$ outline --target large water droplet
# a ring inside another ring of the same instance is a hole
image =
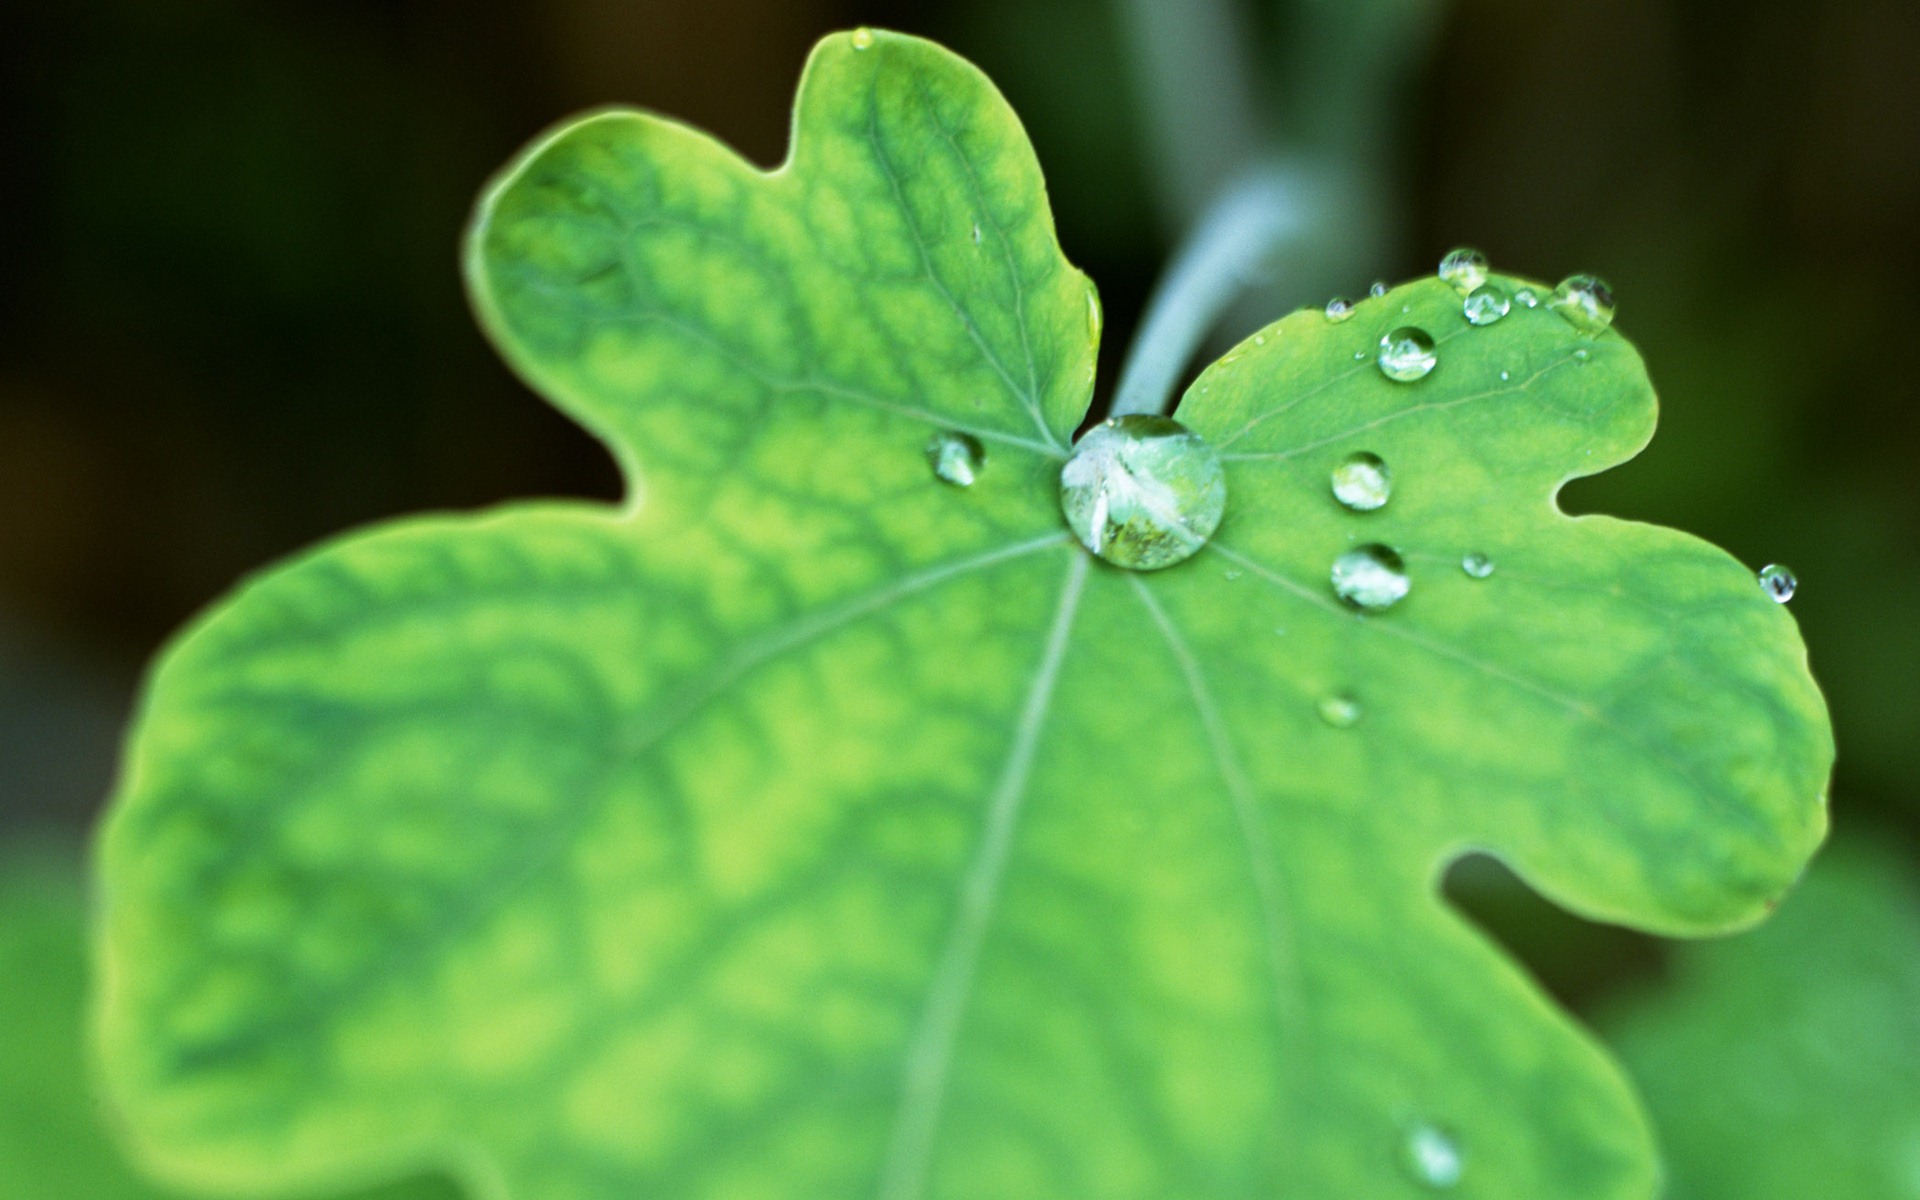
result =
[[[1131,414],[1104,421],[1083,435],[1061,472],[1061,505],[1069,526],[1084,545],[1108,562],[1140,571],[1172,566],[1196,553],[1216,529],[1223,514],[1226,495],[1225,478],[1217,452],[1205,440],[1172,419],[1157,415]]]
[[[1401,556],[1390,547],[1375,542],[1357,547],[1339,556],[1332,565],[1331,581],[1335,594],[1343,601],[1356,608],[1370,610],[1385,609],[1405,597],[1411,585]]]
[[[1438,276],[1464,295],[1472,292],[1487,281],[1490,265],[1486,256],[1478,250],[1467,248],[1458,248],[1447,254],[1439,263]]]
[[[1474,579],[1485,579],[1492,575],[1495,569],[1494,561],[1487,555],[1479,552],[1471,552],[1462,557],[1461,566],[1464,573]]]
[[[1358,452],[1347,457],[1334,468],[1331,475],[1331,485],[1334,496],[1344,506],[1355,511],[1371,511],[1383,507],[1391,497],[1391,475],[1382,458],[1368,452]]]
[[[1436,1126],[1424,1123],[1414,1126],[1408,1133],[1404,1148],[1406,1165],[1416,1180],[1432,1188],[1450,1188],[1458,1184],[1464,1173],[1465,1158],[1455,1139]]]
[[[1498,285],[1489,283],[1476,288],[1463,299],[1463,314],[1469,323],[1476,326],[1490,325],[1505,317],[1510,312],[1511,302],[1505,290]]]
[[[1423,330],[1410,326],[1397,328],[1381,338],[1377,360],[1381,371],[1390,379],[1402,382],[1418,381],[1432,371],[1438,361],[1434,340]]]
[[[1769,564],[1758,572],[1758,581],[1767,595],[1777,603],[1785,604],[1792,599],[1797,589],[1797,578],[1790,569],[1780,564]]]
[[[864,50],[870,48],[874,43],[874,35],[871,29],[864,27],[853,30],[850,36],[851,43],[856,50]]]
[[[1337,323],[1343,322],[1352,316],[1355,310],[1355,303],[1346,297],[1335,297],[1328,301],[1323,311],[1326,319],[1330,322]]]
[[[986,454],[982,443],[973,436],[955,431],[941,431],[931,438],[925,448],[925,454],[936,476],[945,482],[962,487],[972,486],[985,465]]]
[[[1360,719],[1363,713],[1359,702],[1350,694],[1340,693],[1323,698],[1318,705],[1319,714],[1324,722],[1332,727],[1340,729],[1352,728]]]
[[[1590,336],[1603,332],[1613,323],[1616,307],[1614,296],[1606,283],[1592,275],[1578,274],[1569,276],[1560,283],[1547,304],[1577,329]]]
[[[1375,298],[1384,297],[1389,289],[1385,281],[1381,280],[1376,280],[1370,285],[1368,293],[1370,297]]]

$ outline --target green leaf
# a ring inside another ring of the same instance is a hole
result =
[[[185,1195],[146,1181],[127,1163],[99,1123],[100,1114],[83,1061],[86,949],[77,849],[52,842],[0,845],[0,1183],[7,1200],[185,1200]],[[418,1181],[365,1193],[366,1200],[450,1200],[458,1194],[441,1181]]]
[[[628,505],[536,504],[402,522],[332,543],[247,585],[182,636],[154,670],[103,844],[104,1056],[119,1098],[150,1151],[184,1177],[262,1184],[314,1180],[351,1163],[455,1162],[486,1195],[1006,1200],[1421,1195],[1418,1161],[1464,1196],[1638,1197],[1654,1171],[1642,1117],[1605,1055],[1435,894],[1446,861],[1482,846],[1574,911],[1671,933],[1728,929],[1759,918],[1821,838],[1831,735],[1793,623],[1726,554],[1672,531],[1556,511],[1557,485],[1630,456],[1651,433],[1655,403],[1636,354],[1615,333],[1587,339],[1544,306],[1471,330],[1446,284],[1419,280],[1333,324],[1310,312],[1274,324],[1200,377],[1179,414],[1227,454],[1227,518],[1205,553],[1150,575],[1093,560],[1065,533],[1057,495],[1065,444],[1089,400],[1099,307],[1056,244],[1038,167],[1012,112],[976,70],[926,41],[861,33],[823,41],[801,82],[791,160],[763,174],[701,135],[653,116],[611,111],[560,128],[518,160],[482,200],[467,258],[477,309],[504,354],[534,387],[608,441],[631,480]],[[1390,611],[1358,616],[1332,598],[1331,560],[1365,540],[1404,552],[1413,593]],[[1382,454],[1398,482],[1386,508],[1360,516],[1332,501],[1328,472],[1352,450]],[[1370,361],[1382,333],[1408,323],[1435,333],[1441,365],[1420,383],[1391,383]],[[948,429],[979,439],[987,458],[971,487],[937,481],[924,449]],[[1329,725],[1321,702],[1351,693],[1359,721]],[[1495,558],[1490,579],[1459,570],[1468,551]]]
[[[1601,1027],[1629,1065],[1655,1117],[1668,1168],[1667,1200],[1888,1200],[1920,1194],[1920,879],[1896,851],[1854,831],[1824,851],[1804,884],[1763,929],[1741,937],[1677,949],[1669,978],[1603,1016]]]

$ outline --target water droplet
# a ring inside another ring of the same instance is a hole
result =
[[[1470,248],[1457,248],[1446,255],[1439,263],[1438,276],[1463,295],[1469,294],[1486,283],[1489,273],[1489,261],[1482,252]]]
[[[1356,608],[1371,610],[1385,609],[1405,597],[1411,587],[1402,557],[1390,547],[1370,542],[1340,555],[1332,565],[1331,580],[1334,591],[1341,600]]]
[[[978,222],[974,222],[971,227],[971,239],[976,246],[981,245],[983,236],[981,227]]]
[[[1769,598],[1783,605],[1792,599],[1797,589],[1797,578],[1790,569],[1780,564],[1769,564],[1758,572],[1758,581]]]
[[[962,487],[972,486],[985,465],[986,455],[982,442],[970,435],[954,431],[941,431],[931,438],[925,448],[925,454],[936,476],[947,483]]]
[[[1388,285],[1383,280],[1377,280],[1370,285],[1368,295],[1373,298],[1379,298],[1385,296],[1388,290]]]
[[[1381,338],[1377,360],[1381,371],[1390,379],[1402,382],[1418,381],[1432,371],[1437,363],[1437,355],[1432,338],[1423,330],[1411,326],[1398,328]]]
[[[1511,302],[1505,290],[1496,284],[1483,284],[1469,293],[1463,301],[1463,313],[1468,322],[1475,326],[1491,325],[1506,316],[1510,312]]]
[[[1574,360],[1583,364],[1590,360],[1590,351],[1583,347],[1575,350],[1573,356]]]
[[[1217,452],[1204,439],[1172,419],[1156,415],[1132,414],[1104,421],[1083,435],[1061,472],[1061,503],[1068,525],[1087,548],[1109,562],[1140,571],[1172,566],[1196,553],[1216,529],[1225,509],[1225,478]]]
[[[1499,373],[1500,380],[1504,382],[1510,381],[1511,375],[1509,371],[1503,370]]]
[[[1351,728],[1360,720],[1362,713],[1361,704],[1351,695],[1344,692],[1323,698],[1318,705],[1319,714],[1325,723],[1335,728],[1342,729]]]
[[[1236,581],[1242,577],[1243,572],[1236,568],[1228,568],[1223,573],[1223,578],[1229,582]]]
[[[1385,505],[1391,497],[1391,475],[1382,458],[1367,452],[1358,452],[1347,457],[1334,468],[1331,475],[1331,485],[1334,496],[1343,506],[1355,511],[1373,511]]]
[[[1492,575],[1496,565],[1488,555],[1478,552],[1465,554],[1461,561],[1461,567],[1464,573],[1474,579],[1485,579]]]
[[[1325,318],[1330,322],[1337,323],[1343,322],[1352,316],[1355,310],[1355,303],[1346,297],[1335,297],[1327,302],[1324,309]]]
[[[861,27],[854,30],[850,36],[851,43],[856,50],[864,50],[870,48],[874,43],[874,35],[871,29],[865,27]]]
[[[1353,358],[1357,361],[1363,361],[1367,357],[1367,353],[1364,349],[1355,351]]]
[[[1612,323],[1616,309],[1614,296],[1606,283],[1591,275],[1577,274],[1566,277],[1556,289],[1547,304],[1578,330],[1590,336],[1604,332]]]
[[[1515,294],[1515,300],[1523,306],[1529,309],[1537,308],[1540,299],[1532,288],[1521,288]]]
[[[1405,1162],[1415,1179],[1431,1188],[1452,1188],[1464,1175],[1465,1158],[1456,1141],[1447,1132],[1425,1123],[1414,1126],[1409,1132],[1405,1144]]]

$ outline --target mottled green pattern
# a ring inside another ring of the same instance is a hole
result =
[[[1652,430],[1653,398],[1635,354],[1614,334],[1589,343],[1545,309],[1472,331],[1437,280],[1398,289],[1339,326],[1307,313],[1276,324],[1201,377],[1179,414],[1229,455],[1228,517],[1208,551],[1149,577],[1095,561],[1065,531],[1057,499],[1063,445],[1089,399],[1099,308],[1055,243],[1038,168],[1012,113],[979,73],[931,44],[886,34],[824,41],[802,81],[792,162],[761,175],[706,138],[654,117],[611,112],[562,128],[515,165],[483,202],[468,261],[478,309],[506,356],[532,384],[609,441],[634,487],[625,509],[554,503],[401,523],[332,544],[247,586],[177,641],[154,672],[101,851],[106,885],[104,1059],[142,1141],[183,1177],[255,1182],[317,1180],[345,1164],[449,1161],[485,1194],[529,1200],[1101,1200],[1418,1195],[1406,1139],[1430,1125],[1464,1149],[1461,1197],[1641,1197],[1652,1183],[1645,1128],[1616,1071],[1433,888],[1450,855],[1483,845],[1577,910],[1672,932],[1727,928],[1758,917],[1821,837],[1829,733],[1793,624],[1726,555],[1668,530],[1557,515],[1555,485],[1628,456]],[[1388,613],[1359,617],[1332,599],[1327,565],[1356,539],[1400,546],[1415,592]],[[1422,383],[1391,384],[1351,353],[1411,320],[1430,324],[1443,361]],[[1359,516],[1332,500],[1327,472],[1354,449],[1380,452],[1397,481],[1387,508]],[[981,438],[989,459],[970,488],[936,482],[923,449],[939,427]],[[1336,690],[1362,707],[1350,729],[1319,716]],[[1499,560],[1488,581],[1458,571],[1467,549]]]
[[[1655,1117],[1669,1177],[1665,1200],[1913,1200],[1920,1195],[1920,881],[1897,851],[1856,831],[1821,854],[1804,884],[1765,927],[1747,936],[1677,950],[1670,977],[1607,1015],[1600,1024],[1631,1069]]]
[[[189,1195],[147,1181],[128,1163],[105,1129],[83,1057],[86,947],[77,846],[29,840],[0,850],[0,1195],[9,1200],[189,1200]],[[397,1183],[362,1195],[363,1200],[454,1200],[458,1193],[443,1181]]]

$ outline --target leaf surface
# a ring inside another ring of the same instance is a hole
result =
[[[188,1193],[163,1188],[139,1175],[104,1129],[83,1056],[87,955],[77,847],[35,839],[0,845],[0,1191],[10,1200],[187,1200]],[[441,1180],[419,1180],[359,1193],[361,1200],[454,1200],[459,1194]]]
[[[1631,1068],[1656,1121],[1668,1168],[1670,1200],[1769,1200],[1818,1196],[1842,1200],[1887,1200],[1920,1195],[1920,879],[1892,848],[1855,831],[1825,850],[1804,883],[1765,927],[1742,937],[1677,949],[1675,967],[1662,985],[1605,1014],[1601,1027]]]
[[[551,502],[402,522],[340,540],[251,582],[181,637],[154,670],[101,852],[106,882],[104,1052],[121,1100],[154,1154],[191,1178],[302,1183],[365,1160],[456,1162],[485,1194],[519,1197],[875,1197],[879,1200],[1420,1195],[1451,1154],[1460,1196],[1638,1197],[1653,1171],[1642,1121],[1615,1069],[1513,966],[1436,898],[1436,874],[1465,847],[1485,847],[1575,911],[1672,933],[1727,929],[1758,918],[1820,840],[1830,736],[1794,624],[1725,553],[1668,530],[1557,512],[1557,485],[1627,458],[1651,435],[1655,403],[1637,355],[1615,333],[1588,340],[1543,306],[1473,330],[1441,281],[1402,286],[1338,325],[1306,312],[1278,321],[1199,377],[1178,412],[1227,456],[1228,517],[1198,558],[1146,576],[1091,559],[1062,527],[1058,472],[1090,394],[1100,309],[1056,244],[1038,166],[1012,112],[976,70],[929,43],[882,32],[826,39],[802,79],[790,161],[768,174],[671,121],[617,110],[566,125],[531,148],[484,197],[469,245],[469,280],[483,324],[529,383],[608,442],[632,485],[625,508]],[[1328,589],[1332,558],[1369,540],[1401,549],[1413,592],[1385,613],[1353,614]],[[1382,454],[1399,482],[1386,508],[1359,516],[1330,498],[1329,469],[1355,449]],[[1418,384],[1387,381],[1369,357],[1385,330],[1420,323],[1440,341],[1440,367]],[[937,482],[923,450],[943,430],[977,437],[988,457],[972,487]],[[1357,702],[1359,722],[1337,729],[1319,714],[1335,693]],[[1491,579],[1461,573],[1465,552],[1496,559]]]

